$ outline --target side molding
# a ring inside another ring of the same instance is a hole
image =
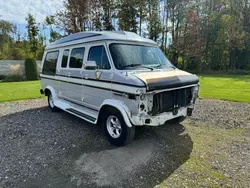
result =
[[[108,99],[106,99],[102,104],[100,108],[99,113],[101,113],[100,112],[102,108],[102,107],[107,105],[115,108],[118,110],[119,110],[123,117],[125,122],[128,127],[132,127],[132,125],[129,118],[130,111],[129,110],[125,104],[118,100]],[[98,118],[99,116],[100,114],[98,114]]]

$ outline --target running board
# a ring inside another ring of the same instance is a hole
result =
[[[60,98],[57,98],[54,102],[55,106],[69,113],[87,121],[91,123],[96,124],[97,122],[98,115],[98,111],[93,110],[85,107],[81,105],[68,101],[65,100]]]
[[[82,118],[92,122],[93,124],[94,122],[95,124],[96,118],[90,116],[79,111],[72,108],[69,108],[65,110],[77,116],[80,116]]]

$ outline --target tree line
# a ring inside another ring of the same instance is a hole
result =
[[[134,32],[144,37],[149,38],[157,42],[162,50],[173,63],[180,68],[188,70],[200,71],[207,71],[250,70],[250,2],[247,0],[65,0],[63,5],[58,5],[58,10],[55,15],[48,16],[43,23],[37,23],[32,15],[29,14],[26,19],[27,23],[27,36],[21,36],[16,32],[14,25],[2,20],[0,23],[0,59],[9,58],[21,59],[25,56],[32,56],[40,59],[47,41],[51,42],[63,36],[82,31],[109,31],[122,30]],[[49,40],[43,33],[45,27],[50,29]],[[57,30],[61,30],[60,34]]]

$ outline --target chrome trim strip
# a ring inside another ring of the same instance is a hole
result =
[[[167,91],[177,90],[186,88],[193,87],[198,85],[200,84],[192,84],[194,85],[189,85],[181,87],[175,88],[166,89],[153,91],[151,92],[146,93],[148,94],[155,94]]]

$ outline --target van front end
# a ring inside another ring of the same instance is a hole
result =
[[[185,119],[186,116],[191,116],[193,111],[195,102],[198,97],[199,93],[199,81],[197,76],[183,71],[177,70],[172,71],[154,72],[149,73],[133,74],[139,79],[144,81],[147,87],[147,92],[140,95],[138,105],[139,103],[138,109],[139,108],[138,114],[131,116],[131,122],[135,125],[140,125],[157,126],[165,124],[167,121],[175,119],[181,121]]]
[[[169,89],[164,91],[152,92],[140,95],[139,104],[139,114],[131,116],[131,122],[135,125],[144,126],[142,125],[153,126],[157,126],[165,124],[168,121],[179,118],[184,119],[188,116],[191,116],[193,111],[195,102],[198,97],[199,91],[199,84],[194,85],[175,89]]]

